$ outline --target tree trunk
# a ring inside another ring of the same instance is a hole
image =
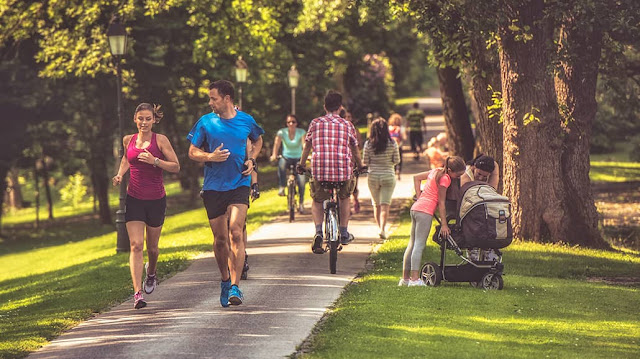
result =
[[[445,67],[437,70],[443,107],[446,130],[448,138],[449,150],[450,154],[460,156],[467,160],[473,159],[474,141],[469,118],[469,113],[464,98],[461,81],[458,75],[460,70],[450,67]]]
[[[0,161],[0,180],[0,190],[3,194],[5,192],[7,187],[7,183],[5,179],[9,170],[9,166],[3,161]],[[3,237],[2,230],[2,210],[3,206],[4,196],[0,196],[0,237]]]
[[[533,0],[522,4],[504,3],[505,10],[521,29],[529,25],[528,33],[533,37],[525,41],[517,36],[523,34],[506,26],[499,29],[500,60],[503,97],[502,109],[504,122],[504,194],[511,199],[514,236],[521,239],[537,241],[564,241],[572,228],[565,204],[561,163],[562,151],[561,127],[552,76],[547,72],[552,59],[553,24],[544,17],[544,0]]]
[[[95,194],[98,199],[99,218],[102,224],[112,224],[111,211],[109,205],[109,198],[108,194],[109,184],[109,176],[106,169],[106,160],[101,152],[105,148],[102,146],[95,146],[98,148],[92,148],[92,152],[89,161],[89,167],[91,178],[92,184],[93,182]]]
[[[43,156],[42,163],[42,179],[45,190],[46,197],[48,206],[48,220],[54,220],[53,209],[53,204],[49,182],[49,177],[47,160],[46,156]]]
[[[565,240],[570,243],[602,248],[609,247],[598,229],[598,215],[589,178],[590,162],[589,154],[592,125],[597,111],[597,105],[595,97],[598,69],[603,39],[603,34],[599,27],[590,25],[583,29],[579,24],[594,24],[594,13],[590,13],[579,20],[570,13],[564,20],[560,35],[561,51],[567,54],[561,63],[561,73],[556,79],[555,83],[558,100],[565,128],[564,146],[565,150],[562,157],[563,181],[565,192],[565,200],[572,229]]]
[[[8,195],[8,203],[11,208],[18,209],[22,209],[23,199],[20,183],[19,182],[17,169],[13,168],[15,169],[8,171],[8,190],[9,188]]]

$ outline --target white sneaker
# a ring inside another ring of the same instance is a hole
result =
[[[398,284],[398,286],[407,286],[410,280],[402,278],[401,278]]]
[[[408,285],[408,287],[417,286],[426,286],[426,284],[420,279],[416,280],[409,280]]]
[[[385,231],[383,230],[382,229],[379,233],[379,237],[382,239],[387,239],[387,236]]]

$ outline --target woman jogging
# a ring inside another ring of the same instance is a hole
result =
[[[166,200],[162,174],[163,170],[176,173],[180,170],[178,159],[167,137],[153,132],[153,125],[159,122],[163,115],[159,110],[160,106],[152,105],[148,103],[142,103],[137,106],[133,120],[136,124],[138,130],[137,134],[127,135],[123,137],[124,154],[121,161],[118,172],[112,179],[114,187],[119,185],[126,172],[130,169],[130,180],[127,191],[125,220],[131,248],[129,261],[134,291],[134,309],[140,309],[147,305],[142,294],[142,286],[147,294],[152,293],[157,285],[156,268],[159,253],[158,244],[165,216]],[[148,261],[145,266],[146,275],[143,284],[140,283],[143,267],[143,256],[145,228],[148,257]]]

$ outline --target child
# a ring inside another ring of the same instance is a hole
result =
[[[420,194],[411,208],[412,225],[410,235],[410,240],[404,254],[403,265],[403,277],[399,282],[399,286],[426,286],[419,276],[422,254],[426,245],[426,241],[429,234],[434,213],[437,205],[442,224],[439,235],[444,236],[450,235],[450,230],[446,222],[446,211],[445,207],[446,193],[452,178],[458,178],[465,172],[465,162],[461,157],[451,156],[444,161],[444,168],[438,168],[415,175],[414,180],[415,192]],[[427,180],[424,189],[420,192],[420,185],[422,180]]]

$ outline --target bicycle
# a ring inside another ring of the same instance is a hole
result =
[[[324,247],[321,249],[323,253],[329,252],[329,268],[331,274],[335,274],[337,269],[337,260],[338,252],[342,250],[343,246],[340,240],[340,234],[339,230],[340,218],[339,214],[340,210],[340,199],[336,190],[344,186],[344,182],[339,182],[321,181],[319,183],[322,188],[329,193],[329,198],[323,202],[324,220],[324,235],[323,239]],[[298,167],[298,174],[302,170],[303,173],[311,177],[311,173],[309,169],[302,167]],[[359,174],[366,173],[368,168],[364,167],[359,170],[354,169],[354,175]],[[351,233],[349,242],[353,240]]]

